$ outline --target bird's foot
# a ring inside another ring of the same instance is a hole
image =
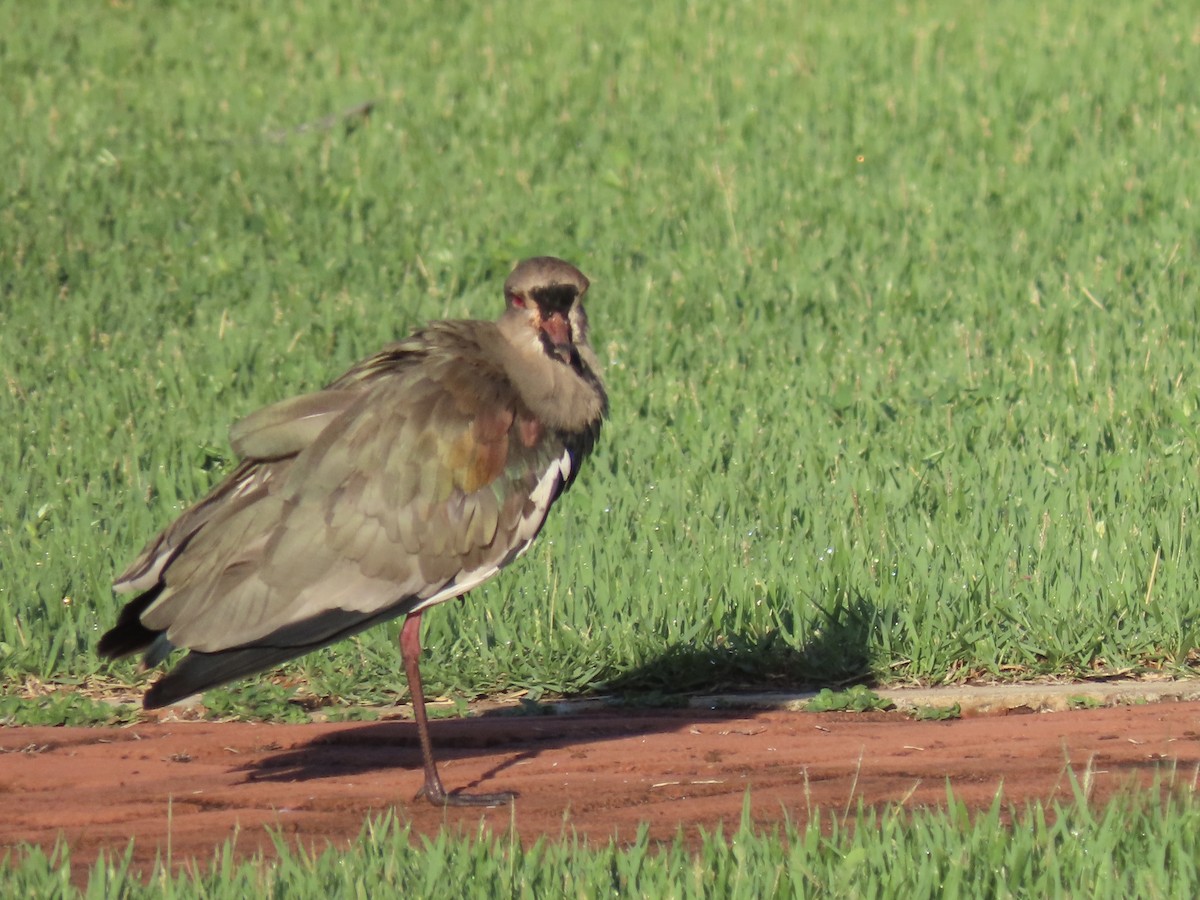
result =
[[[466,793],[459,791],[447,792],[440,783],[432,784],[426,783],[417,793],[415,799],[423,797],[435,806],[446,807],[499,807],[509,805],[516,799],[516,793],[508,791],[493,793]]]

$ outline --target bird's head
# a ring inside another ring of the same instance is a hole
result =
[[[537,335],[546,353],[568,364],[578,357],[573,353],[574,347],[587,343],[587,318],[581,301],[589,286],[589,281],[578,269],[563,260],[552,257],[536,257],[520,262],[505,281],[504,290],[507,306],[506,317],[517,318]]]

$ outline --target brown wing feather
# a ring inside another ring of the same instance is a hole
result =
[[[329,389],[289,399],[266,407],[235,423],[230,430],[231,446],[244,461],[201,501],[193,506],[150,542],[113,584],[118,592],[147,591],[159,581],[162,570],[188,540],[216,517],[226,519],[239,509],[256,500],[266,485],[286,472],[292,458],[315,440],[323,430],[348,408],[358,394],[350,389]]]
[[[164,571],[165,590],[140,618],[149,629],[164,630],[170,643],[209,652],[268,640],[271,634],[338,608],[364,617],[453,590],[461,575],[494,571],[533,536],[541,520],[529,528],[529,498],[563,452],[553,433],[535,425],[512,387],[479,347],[478,330],[489,326],[475,322],[473,332],[429,334],[394,347],[335,382],[335,391],[356,388],[357,397],[293,459],[257,464],[229,487],[192,531],[185,550]],[[238,497],[237,491],[257,477],[261,482]],[[532,512],[543,517],[549,502]]]

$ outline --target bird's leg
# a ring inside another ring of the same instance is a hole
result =
[[[473,806],[494,807],[511,803],[515,795],[510,792],[490,794],[466,794],[459,792],[449,793],[445,790],[436,767],[428,726],[422,682],[419,667],[421,653],[420,628],[422,613],[416,612],[407,617],[402,627],[399,640],[413,707],[423,759],[425,783],[416,796],[423,796],[434,806]]]

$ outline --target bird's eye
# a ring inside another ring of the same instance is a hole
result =
[[[526,308],[526,302],[525,298],[519,295],[515,294],[512,297],[512,302],[515,307],[522,308]]]

